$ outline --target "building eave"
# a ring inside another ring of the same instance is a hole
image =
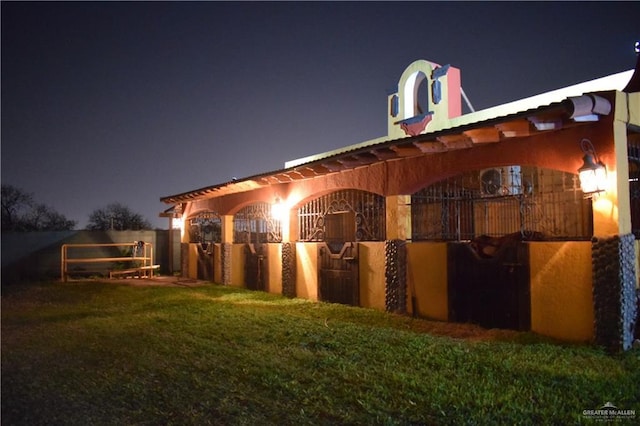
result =
[[[571,120],[576,108],[576,99],[598,92],[615,92],[623,89],[633,74],[631,70],[587,82],[468,114],[451,119],[446,128],[432,129],[427,133],[398,139],[378,138],[332,151],[287,162],[283,169],[262,173],[160,198],[161,203],[173,204],[217,197],[315,177],[403,157],[430,154],[474,147],[487,143],[494,143],[514,137],[524,137],[539,133],[584,124]]]

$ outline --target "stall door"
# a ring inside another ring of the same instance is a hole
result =
[[[325,235],[325,241],[318,251],[319,285],[319,299],[323,301],[358,306],[359,302],[358,247],[355,238],[356,222],[354,213],[350,211],[328,214],[324,217]]]
[[[247,289],[265,291],[267,290],[267,279],[268,275],[267,266],[267,248],[265,244],[253,243],[245,244],[245,266],[244,270],[245,274],[245,286]]]
[[[519,330],[530,330],[530,287],[528,257],[528,244],[516,241],[507,241],[503,246],[499,247],[493,257],[482,257],[467,243],[449,243],[448,250],[449,317],[451,321],[475,323],[486,328],[499,328]]]
[[[199,243],[198,246],[198,252],[197,279],[202,280],[209,281],[213,281],[214,274],[213,243]]]

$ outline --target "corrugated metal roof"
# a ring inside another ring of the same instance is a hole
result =
[[[572,97],[577,97],[587,93],[622,90],[631,78],[633,70],[612,75],[479,111],[451,119],[446,127],[431,129],[429,133],[391,140],[387,136],[348,146],[340,149],[286,162],[283,169],[266,172],[160,198],[163,203],[175,203],[200,199],[247,191],[277,183],[307,178],[395,158],[410,155],[413,149],[416,155],[429,153],[432,148],[436,152],[460,148],[459,144],[466,138],[474,142],[476,138],[487,137],[478,133],[480,130],[506,123],[499,131],[504,132],[505,126],[509,132],[517,132],[522,119],[537,115],[553,113],[560,114],[572,114],[573,104],[567,100]]]

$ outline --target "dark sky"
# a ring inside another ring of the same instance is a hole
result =
[[[167,206],[159,202],[160,197],[282,168],[284,162],[386,135],[387,91],[395,86],[405,67],[418,58],[461,68],[463,88],[477,110],[633,68],[636,61],[632,43],[640,38],[640,2],[445,2],[331,2],[257,3],[239,2],[73,2],[69,3],[1,2],[2,115],[1,182],[18,186],[84,227],[91,211],[119,201],[147,218],[155,226],[167,228],[167,220],[156,217]]]

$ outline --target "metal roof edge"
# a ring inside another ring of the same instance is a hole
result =
[[[621,91],[630,80],[635,70],[628,70],[622,72],[576,84],[571,86],[551,91],[481,110],[450,119],[447,126],[429,129],[429,133],[435,133],[439,131],[477,123],[530,110],[560,102],[572,96],[579,96],[585,93],[612,90]],[[338,149],[301,158],[287,161],[284,166],[287,169],[334,156],[340,154],[394,140],[385,135],[378,138],[343,147]]]
[[[460,116],[449,120],[448,125],[443,127],[430,129],[430,133],[402,138],[391,139],[388,135],[354,144],[338,149],[285,162],[284,168],[258,174],[172,195],[161,197],[160,202],[173,203],[190,195],[196,198],[198,193],[207,193],[231,185],[250,181],[295,169],[297,167],[320,161],[343,154],[350,153],[374,146],[383,145],[387,143],[396,143],[405,139],[410,140],[457,128],[465,127],[506,117],[526,113],[530,111],[559,104],[572,96],[580,96],[586,93],[606,91],[621,91],[627,84],[635,70],[629,70],[533,96]]]

